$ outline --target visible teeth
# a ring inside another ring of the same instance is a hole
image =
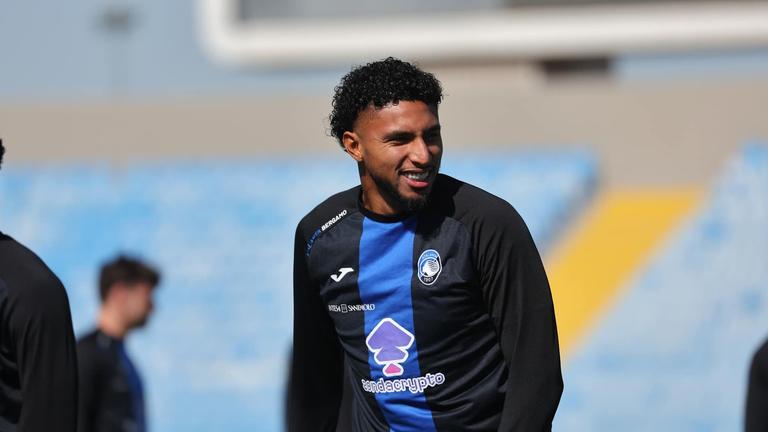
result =
[[[424,172],[417,173],[409,172],[405,173],[405,176],[410,179],[420,181],[426,180],[427,176],[428,177],[429,173],[428,171],[424,171]]]

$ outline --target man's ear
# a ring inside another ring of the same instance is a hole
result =
[[[363,158],[362,151],[360,144],[360,140],[358,135],[354,132],[350,131],[345,131],[342,137],[342,143],[346,152],[354,159],[358,162],[362,162]]]

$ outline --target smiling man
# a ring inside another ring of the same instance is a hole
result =
[[[551,294],[541,260],[525,224],[510,204],[480,189],[438,173],[443,149],[438,111],[443,89],[435,77],[406,62],[390,58],[351,70],[336,89],[330,121],[332,133],[358,167],[361,185],[328,198],[301,220],[296,232],[294,266],[294,338],[286,420],[290,431],[549,431],[562,391],[558,343]]]

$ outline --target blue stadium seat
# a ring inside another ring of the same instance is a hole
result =
[[[754,144],[746,147],[730,164],[712,189],[704,208],[666,244],[662,251],[632,282],[624,298],[598,325],[596,332],[568,363],[565,370],[565,394],[554,426],[557,431],[741,431],[749,361],[753,352],[768,335],[768,147]]]

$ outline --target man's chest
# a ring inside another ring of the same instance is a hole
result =
[[[462,225],[451,219],[421,220],[416,217],[397,222],[383,223],[354,215],[317,240],[308,263],[310,275],[342,341],[356,340],[360,344],[365,337],[369,350],[384,336],[406,346],[411,340],[428,341],[444,339],[446,332],[459,331],[470,321],[486,312],[479,287],[479,278],[475,268],[469,235]]]

